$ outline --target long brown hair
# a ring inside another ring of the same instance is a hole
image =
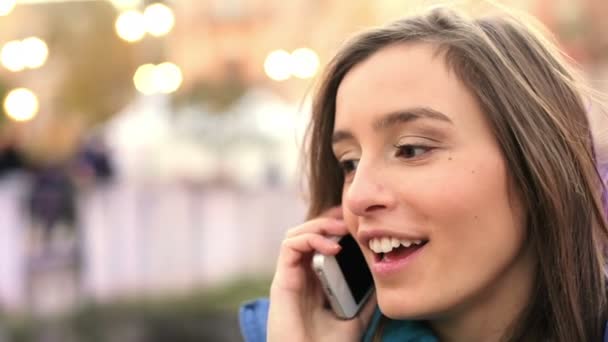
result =
[[[503,15],[470,19],[452,9],[435,8],[424,14],[401,19],[386,26],[361,33],[349,41],[334,58],[327,68],[313,102],[313,113],[308,135],[307,154],[310,198],[309,217],[315,217],[324,210],[341,202],[343,177],[331,148],[337,89],[349,70],[382,48],[392,44],[419,42],[433,43],[445,56],[446,62],[478,100],[501,147],[511,181],[520,194],[527,213],[527,241],[538,256],[535,292],[527,309],[511,327],[505,340],[518,341],[530,335],[543,339],[568,342],[600,340],[606,318],[605,250],[608,233],[602,202],[603,184],[597,170],[591,134],[584,101],[584,86],[554,45],[535,30],[512,16]]]

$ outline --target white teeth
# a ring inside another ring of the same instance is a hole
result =
[[[368,246],[373,252],[378,254],[383,253],[387,253],[400,246],[409,247],[415,245],[419,245],[423,242],[420,240],[411,240],[399,239],[392,237],[383,237],[381,238],[374,238],[369,241]]]
[[[381,240],[379,239],[374,239],[372,240],[373,242],[373,250],[380,251],[381,249]]]
[[[391,238],[383,237],[381,241],[382,241],[382,248],[381,248],[384,253],[388,253],[389,252],[393,249],[391,241]]]

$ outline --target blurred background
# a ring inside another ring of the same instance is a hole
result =
[[[0,0],[0,341],[240,341],[235,311],[243,300],[266,295],[283,232],[304,220],[306,204],[300,155],[315,79],[343,41],[358,30],[403,16],[414,9],[441,1],[389,0],[173,0]],[[608,67],[608,0],[512,0],[499,3],[533,14],[555,34],[563,50],[577,62],[594,87],[605,92]],[[604,116],[591,112],[601,157],[605,156],[608,122]],[[488,7],[481,1],[457,1],[463,7],[477,11]]]

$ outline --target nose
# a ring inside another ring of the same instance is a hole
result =
[[[351,182],[345,185],[343,196],[343,205],[354,214],[358,216],[368,216],[379,211],[390,209],[395,205],[395,197],[389,185],[389,179],[383,176],[382,168],[377,165],[365,165],[361,160]]]

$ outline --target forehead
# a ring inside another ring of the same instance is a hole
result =
[[[459,120],[454,114],[459,107],[466,111],[466,107],[477,108],[476,101],[457,76],[448,66],[443,55],[437,52],[437,48],[433,45],[424,43],[413,43],[409,44],[396,44],[381,49],[362,62],[358,64],[346,74],[337,91],[336,106],[336,128],[347,124],[353,119],[361,119],[361,115],[370,116],[381,115],[386,113],[411,107],[430,107],[446,114],[454,121]]]

